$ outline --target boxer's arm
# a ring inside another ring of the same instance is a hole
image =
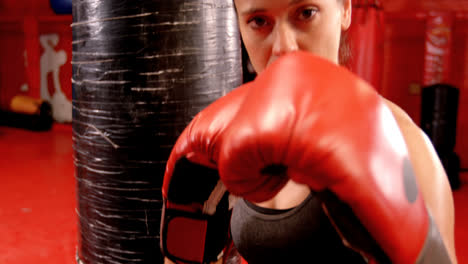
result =
[[[444,243],[449,252],[450,257],[453,263],[457,263],[456,258],[454,242],[454,204],[451,189],[443,167],[432,144],[429,139],[423,132],[402,109],[390,101],[386,100],[387,105],[391,110],[401,130],[409,151],[410,159],[412,163],[420,189],[428,209],[431,213],[442,237]]]

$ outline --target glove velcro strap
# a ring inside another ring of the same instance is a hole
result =
[[[178,206],[174,207],[174,204],[170,204],[166,201],[163,208],[163,215],[161,225],[161,248],[165,256],[177,263],[207,263],[218,260],[228,240],[230,216],[228,193],[225,193],[222,198],[215,213],[212,215],[203,214],[201,210],[196,212],[183,210],[186,206]]]
[[[167,195],[164,199],[163,213],[161,223],[161,248],[165,256],[177,263],[207,263],[217,260],[227,243],[229,232],[228,233],[231,213],[229,206],[229,194],[220,180],[217,170],[192,162],[185,157],[178,160],[175,167],[166,191]]]
[[[205,259],[205,249],[208,225],[208,219],[202,215],[187,213],[185,215],[179,211],[165,210],[164,222],[162,226],[161,235],[167,239],[162,240],[162,248],[164,253],[168,258],[185,263],[203,263]]]

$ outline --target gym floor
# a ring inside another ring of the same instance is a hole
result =
[[[18,264],[43,263],[54,264],[75,263],[78,232],[76,213],[75,190],[71,125],[54,125],[53,130],[46,132],[36,132],[4,127],[0,127],[0,264]],[[456,243],[458,259],[460,264],[468,264],[468,196],[468,173],[461,175],[463,187],[454,193],[456,220]]]

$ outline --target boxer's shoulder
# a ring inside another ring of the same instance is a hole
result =
[[[394,103],[384,98],[384,100],[387,106],[391,111],[399,127],[408,146],[410,153],[413,148],[417,148],[419,151],[428,152],[428,155],[434,158],[436,154],[433,148],[431,141],[423,131],[403,109]]]
[[[427,157],[432,161],[437,163],[438,161],[437,155],[433,146],[430,140],[426,134],[422,130],[411,118],[404,110],[394,103],[387,99],[383,99],[391,111],[402,133],[408,147],[410,154],[416,149],[418,153],[424,154],[427,164]]]
[[[394,116],[395,119],[400,127],[402,126],[409,127],[417,127],[413,120],[411,118],[403,109],[396,104],[387,99],[383,98],[384,101],[387,106],[392,112]]]
[[[425,185],[428,180],[433,181],[437,181],[444,184],[437,186],[441,186],[445,185],[446,175],[441,163],[433,146],[429,138],[413,121],[407,113],[398,106],[385,98],[386,104],[392,112],[395,119],[401,131],[407,145],[411,161],[416,173],[416,175],[421,185]]]

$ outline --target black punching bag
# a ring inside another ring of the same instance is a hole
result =
[[[79,239],[77,262],[86,264],[107,263],[163,263],[159,247],[159,233],[162,203],[161,188],[166,161],[176,139],[195,114],[217,99],[242,83],[242,71],[240,39],[232,0],[201,0],[197,1],[181,0],[73,0],[73,134],[77,187],[77,212],[79,219]]]
[[[454,151],[456,140],[457,118],[458,110],[459,92],[458,88],[445,84],[433,84],[422,89],[421,120],[421,127],[431,140],[443,165],[453,189],[459,188],[460,182],[459,176],[460,162],[458,155]]]

